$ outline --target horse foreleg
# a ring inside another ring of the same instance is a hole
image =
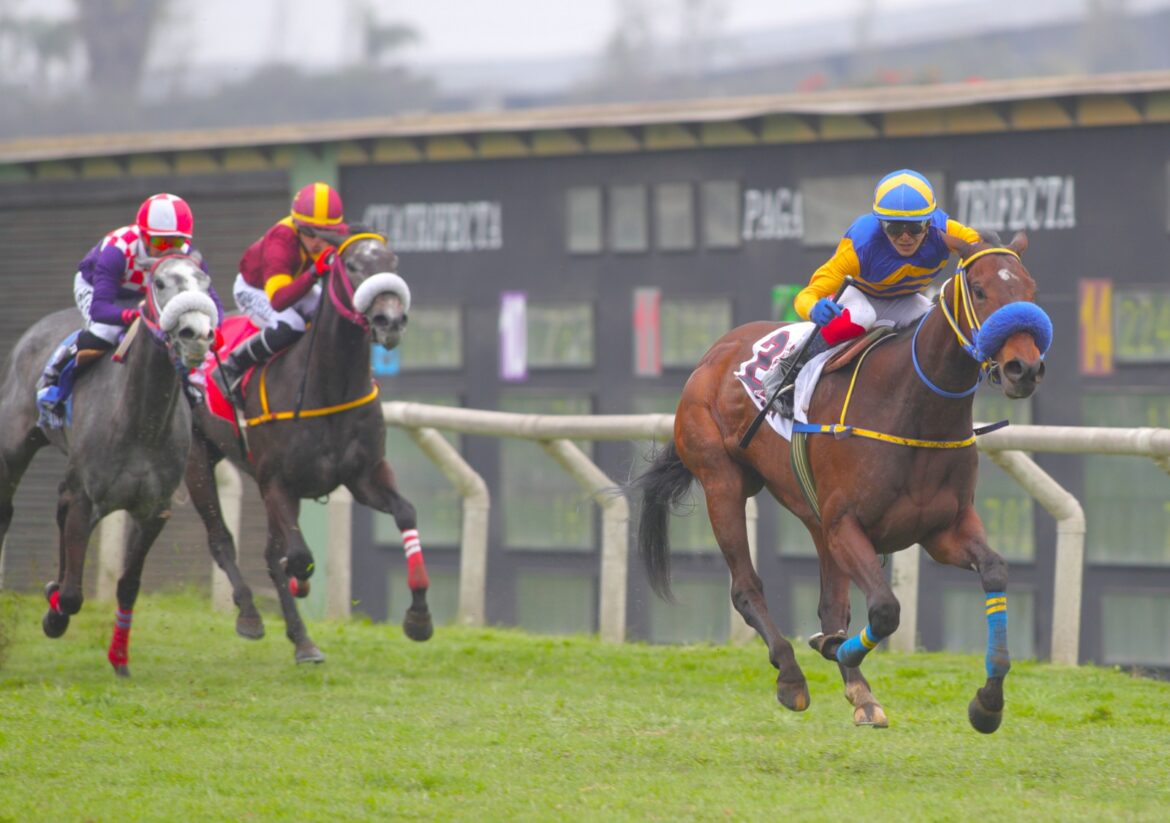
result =
[[[62,484],[58,508],[58,522],[60,529],[60,566],[57,580],[46,585],[46,596],[50,606],[41,623],[47,637],[56,638],[62,636],[68,627],[70,616],[80,611],[83,600],[82,585],[85,555],[90,534],[95,524],[93,513],[93,503],[83,491],[71,489],[68,480]]]
[[[977,731],[988,734],[997,730],[1001,724],[1004,704],[1003,681],[1010,668],[1010,656],[1007,645],[1007,589],[1008,570],[1006,561],[987,544],[985,529],[973,505],[969,506],[960,514],[952,528],[938,534],[923,543],[924,549],[938,562],[978,571],[985,596],[985,612],[988,628],[988,642],[986,658],[986,681],[969,704],[968,713],[971,724]]]
[[[127,541],[122,573],[117,585],[117,605],[113,635],[107,656],[117,676],[129,677],[128,662],[129,658],[128,649],[133,610],[140,589],[142,572],[147,554],[171,514],[166,511],[141,520],[136,518],[131,526]]]
[[[828,552],[822,536],[814,535],[820,563],[820,596],[818,612],[822,631],[808,640],[812,648],[837,664],[845,685],[845,695],[854,708],[853,719],[855,725],[888,728],[888,720],[880,703],[874,698],[869,685],[859,667],[846,666],[836,659],[837,650],[845,641],[850,617],[849,578]]]
[[[770,663],[778,670],[777,697],[781,704],[794,711],[802,711],[808,708],[810,700],[806,679],[796,660],[792,646],[775,625],[768,611],[761,579],[752,564],[748,544],[745,511],[746,496],[739,483],[726,479],[720,480],[711,472],[695,472],[704,490],[709,516],[715,536],[731,574],[731,597],[733,605],[748,625],[758,633],[767,645]],[[728,461],[723,477],[738,477],[738,470]]]
[[[850,637],[836,649],[837,661],[849,668],[856,668],[877,644],[895,632],[900,622],[900,606],[884,576],[874,547],[856,520],[850,516],[842,516],[827,531],[827,552],[834,563],[844,570],[865,595],[867,603],[868,623],[857,635]]]
[[[415,507],[397,491],[393,472],[388,462],[382,458],[365,476],[347,486],[356,501],[393,516],[402,536],[407,569],[407,581],[413,599],[404,617],[403,630],[408,637],[417,641],[425,641],[433,635],[433,623],[426,598],[429,582],[417,527],[417,517]]]
[[[238,567],[236,546],[223,518],[214,475],[214,464],[208,446],[198,437],[194,437],[186,469],[186,483],[192,502],[207,531],[209,549],[214,561],[225,573],[232,587],[232,598],[238,609],[236,624],[236,634],[248,639],[258,639],[264,636],[263,621],[255,605],[252,591],[244,579]]]
[[[298,526],[299,500],[277,484],[269,483],[261,491],[268,517],[268,540],[265,553],[269,574],[275,586],[286,625],[286,635],[294,645],[296,662],[322,662],[326,657],[310,638],[295,603],[294,593],[306,594],[308,590],[307,580],[313,569],[312,556]]]

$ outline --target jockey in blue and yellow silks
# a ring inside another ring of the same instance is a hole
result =
[[[808,286],[798,293],[793,303],[798,314],[816,324],[820,329],[799,360],[803,363],[832,346],[861,335],[878,325],[903,326],[915,321],[930,308],[930,301],[921,294],[947,263],[951,253],[943,237],[948,234],[973,244],[981,239],[977,231],[953,220],[938,207],[931,184],[920,174],[907,168],[887,174],[876,185],[871,213],[859,216],[846,231],[833,256],[814,272]],[[848,277],[853,277],[853,284],[845,289],[838,301],[833,297]],[[795,380],[795,368],[788,382]]]

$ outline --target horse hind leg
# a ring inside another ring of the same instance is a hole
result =
[[[207,531],[209,549],[214,561],[225,573],[232,587],[232,598],[237,608],[236,631],[239,636],[248,639],[261,639],[265,633],[263,620],[255,605],[253,593],[238,567],[236,546],[224,519],[214,475],[215,462],[206,443],[196,436],[193,441],[186,469],[186,484],[193,504]]]
[[[140,590],[142,572],[147,554],[170,516],[169,512],[160,512],[146,518],[134,520],[127,539],[122,574],[118,581],[116,594],[117,604],[114,629],[107,657],[118,677],[129,677],[129,640],[134,606]]]
[[[767,645],[770,661],[777,670],[777,700],[792,711],[803,711],[808,708],[810,701],[806,679],[796,660],[792,646],[775,625],[767,609],[762,580],[752,565],[748,543],[745,510],[746,495],[741,471],[728,459],[724,458],[718,468],[707,465],[695,473],[704,490],[709,517],[717,541],[730,571],[732,603],[748,625],[758,633]]]
[[[822,631],[809,639],[809,645],[827,659],[836,662],[844,682],[846,698],[854,708],[853,721],[855,725],[888,728],[888,719],[883,708],[873,695],[869,685],[860,668],[847,666],[837,660],[837,650],[846,641],[850,615],[849,592],[849,578],[833,560],[819,534],[814,533],[820,564],[820,597],[818,612]]]
[[[417,514],[414,506],[398,492],[392,470],[387,460],[381,459],[364,477],[347,486],[356,501],[393,516],[396,524],[402,534],[404,551],[407,565],[407,580],[411,593],[412,601],[404,616],[403,631],[410,639],[422,642],[428,640],[433,634],[433,622],[427,601],[429,582],[417,526]]]

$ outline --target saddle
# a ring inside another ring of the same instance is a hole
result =
[[[895,329],[888,326],[880,326],[872,329],[868,332],[850,342],[831,357],[827,361],[822,369],[822,375],[834,372],[847,366],[865,350],[882,340],[895,334]]]

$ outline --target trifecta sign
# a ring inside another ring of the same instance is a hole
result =
[[[397,252],[461,252],[495,250],[503,248],[502,209],[499,201],[471,201],[467,202],[444,202],[378,203],[367,206],[361,221],[386,237],[389,246]]]
[[[947,209],[957,221],[975,229],[989,229],[1000,232],[1072,229],[1076,227],[1075,188],[1074,177],[1053,175],[1024,178],[1001,178],[957,181],[955,187],[954,210]]]

